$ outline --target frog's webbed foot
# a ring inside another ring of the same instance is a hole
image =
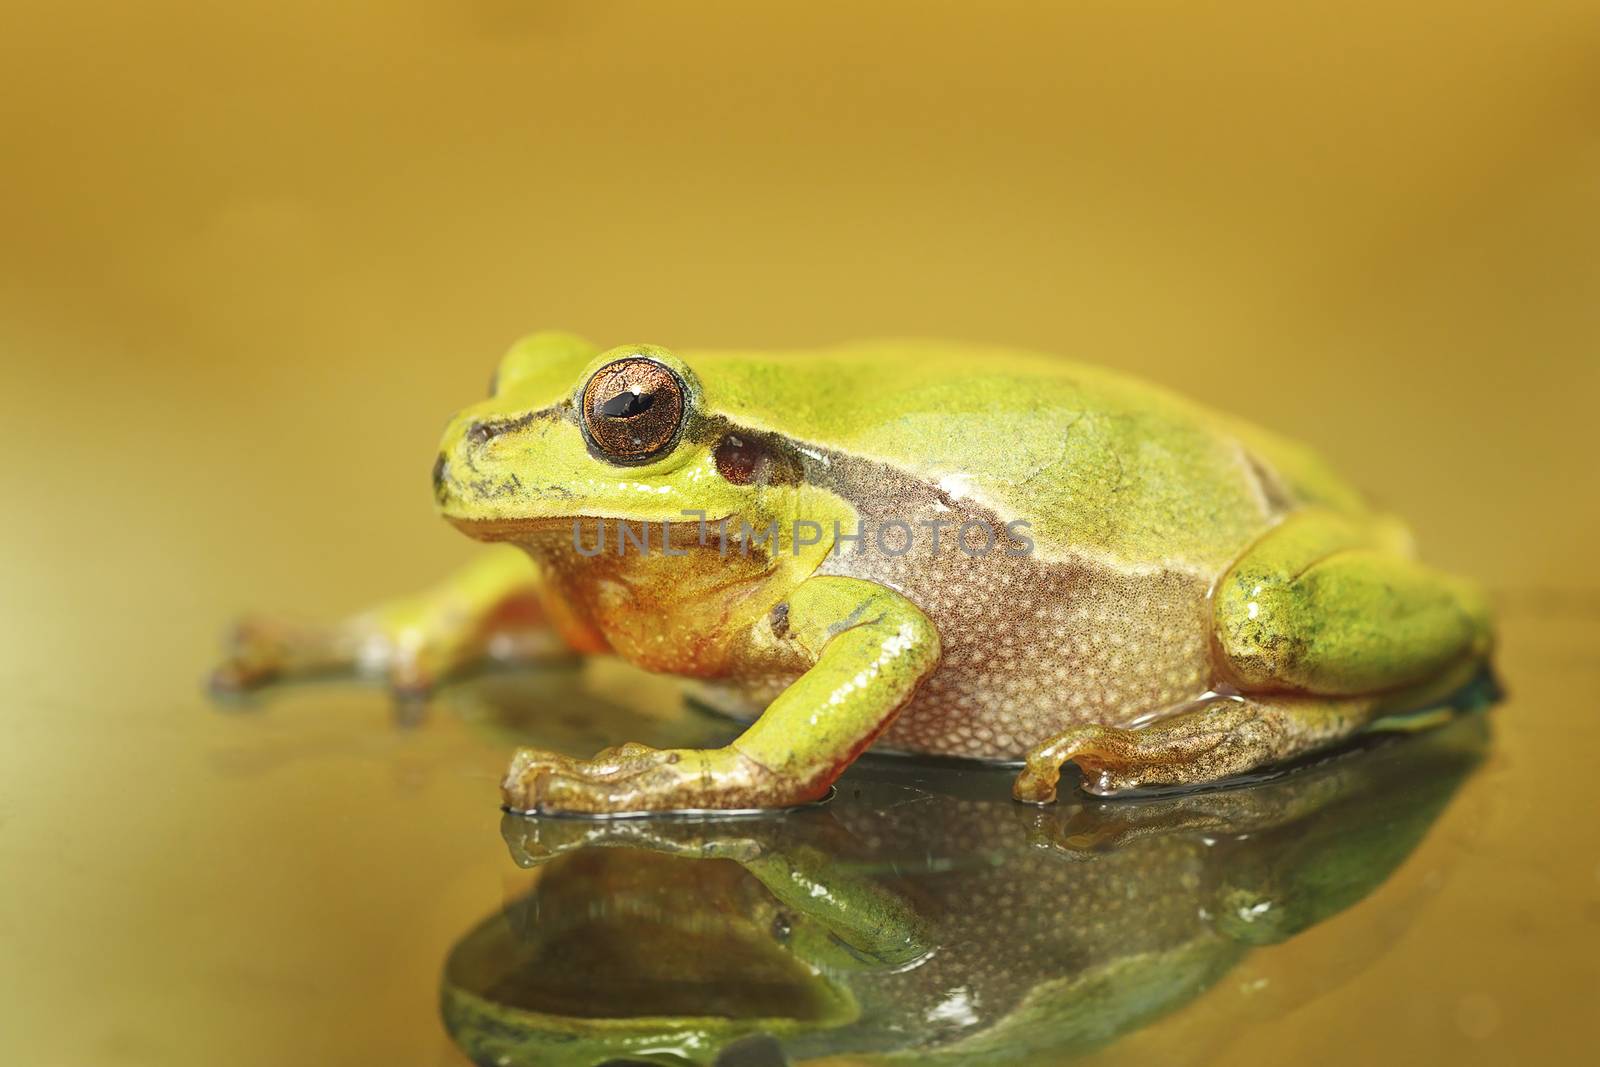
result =
[[[1188,731],[1174,736],[1170,731],[1124,729],[1093,724],[1074,727],[1030,751],[1012,789],[1015,799],[1026,803],[1046,804],[1054,801],[1062,767],[1069,762],[1079,766],[1084,791],[1102,797],[1147,785],[1199,781],[1208,754],[1226,742],[1226,724],[1238,725],[1235,716],[1220,717],[1211,731]]]
[[[513,812],[535,814],[564,813],[602,815],[787,806],[813,799],[803,788],[788,789],[781,778],[734,748],[660,750],[632,742],[600,752],[593,759],[578,759],[529,748],[518,750],[501,785],[505,806]]]
[[[283,680],[354,670],[360,658],[360,638],[348,626],[312,624],[271,616],[247,616],[234,624],[226,637],[224,656],[209,678],[211,690],[220,695],[240,694]]]
[[[1025,803],[1046,804],[1054,801],[1061,768],[1067,762],[1077,763],[1083,774],[1083,789],[1098,796],[1110,796],[1137,788],[1209,784],[1301,754],[1356,732],[1369,719],[1375,701],[1360,699],[1222,697],[1136,730],[1091,724],[1074,727],[1031,750],[1013,788],[1014,798]]]

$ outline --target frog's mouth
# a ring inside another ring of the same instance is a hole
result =
[[[514,542],[532,537],[541,538],[550,534],[571,529],[574,524],[589,521],[579,517],[495,518],[470,517],[445,513],[444,517],[454,527],[475,540],[486,542]]]
[[[528,485],[516,473],[483,471],[469,460],[455,463],[448,452],[442,452],[435,460],[431,473],[435,504],[444,516],[458,524],[464,520],[502,521],[500,517],[480,513],[517,500],[548,501],[555,505],[551,510],[560,511],[560,504],[575,502],[575,495],[567,487],[559,485]],[[539,516],[564,520],[568,516]]]
[[[497,471],[454,459],[448,451],[438,455],[431,474],[437,511],[459,530],[476,540],[487,542],[537,542],[548,544],[563,534],[576,545],[580,536],[592,542],[602,525],[613,539],[620,536],[619,527],[627,527],[636,543],[644,540],[641,531],[648,527],[650,541],[655,545],[670,544],[674,551],[689,542],[698,547],[717,543],[718,526],[733,515],[707,514],[702,521],[700,511],[621,516],[596,514],[586,510],[584,498],[562,482],[536,483],[513,471]],[[598,510],[606,506],[597,501],[590,504]],[[662,531],[670,532],[669,542]]]
[[[445,513],[445,518],[456,528],[475,540],[549,546],[559,543],[569,544],[579,555],[585,556],[642,553],[687,554],[690,550],[703,549],[726,552],[735,539],[725,520],[730,516],[683,520],[645,520],[586,515],[550,517],[469,517]]]

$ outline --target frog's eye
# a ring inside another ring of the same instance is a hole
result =
[[[581,394],[582,421],[585,434],[595,453],[616,464],[644,463],[664,453],[675,443],[685,418],[685,390],[676,373],[655,360],[635,356],[612,361],[593,373]]]

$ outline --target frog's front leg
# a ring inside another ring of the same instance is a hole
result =
[[[529,749],[519,751],[503,784],[505,804],[513,811],[602,813],[779,807],[820,799],[843,770],[889,725],[940,660],[939,636],[930,620],[909,600],[874,582],[825,575],[804,580],[780,609],[785,637],[804,651],[814,664],[773,702],[742,735],[720,750],[656,750],[631,743],[584,761]]]
[[[1491,630],[1486,600],[1475,586],[1416,564],[1396,549],[1390,527],[1310,509],[1288,518],[1253,546],[1218,583],[1213,600],[1218,682],[1240,691],[1238,696],[1211,699],[1138,729],[1090,724],[1075,727],[1031,750],[1013,790],[1017,799],[1038,804],[1053,800],[1061,766],[1071,760],[1085,772],[1085,789],[1102,796],[1141,786],[1205,784],[1307,753],[1359,732],[1377,715],[1438,697],[1470,680],[1490,648]]]
[[[310,625],[263,617],[248,618],[235,626],[224,660],[212,675],[212,688],[223,693],[252,689],[274,682],[329,674],[355,673],[384,679],[398,696],[413,698],[426,695],[438,681],[458,670],[485,659],[554,659],[589,650],[598,642],[550,597],[529,557],[511,546],[495,546],[437,585],[414,596],[393,600],[334,624]]]

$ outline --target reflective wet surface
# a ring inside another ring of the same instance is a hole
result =
[[[1105,802],[1073,793],[1052,809],[1013,804],[1007,769],[869,756],[848,773],[829,803],[774,816],[601,820],[507,816],[493,809],[494,775],[516,739],[578,753],[620,736],[660,745],[715,743],[735,726],[678,698],[671,685],[615,664],[485,675],[451,684],[420,722],[396,725],[384,694],[349,684],[285,689],[219,710],[195,695],[180,701],[194,716],[161,761],[107,729],[78,780],[40,784],[33,798],[73,797],[49,823],[15,803],[4,831],[14,987],[8,994],[26,1050],[63,1051],[62,1062],[173,1063],[228,1053],[241,1062],[525,1063],[866,1061],[1276,1063],[1289,1054],[1332,1063],[1327,1048],[1356,1046],[1372,1057],[1494,1062],[1515,1047],[1567,1062],[1588,1039],[1574,1020],[1599,990],[1600,856],[1583,781],[1595,727],[1540,696],[1553,679],[1593,670],[1578,629],[1512,622],[1506,659],[1533,680],[1497,706],[1465,710],[1440,729],[1368,742],[1258,783],[1198,794]],[[48,739],[53,724],[35,719],[20,731]]]
[[[825,804],[769,816],[538,820],[493,811],[494,773],[517,738],[579,753],[622,735],[657,745],[718,742],[734,725],[685,703],[661,680],[600,661],[585,668],[495,673],[453,683],[418,724],[395,725],[385,694],[351,685],[290,688],[220,710],[190,696],[190,722],[167,760],[141,773],[103,737],[101,779],[50,822],[18,812],[1,841],[22,865],[6,890],[16,908],[10,959],[26,965],[8,1006],[61,1062],[180,1062],[241,1049],[240,1060],[516,1064],[862,1062],[879,1057],[957,1062],[1280,1062],[1286,1040],[1311,1062],[1332,1062],[1324,1042],[1367,1047],[1371,1054],[1489,1062],[1528,1045],[1563,1060],[1587,1044],[1600,913],[1600,854],[1581,775],[1596,731],[1588,719],[1557,735],[1565,711],[1539,700],[1540,681],[1484,710],[1482,690],[1444,728],[1375,740],[1238,789],[1107,802],[1075,794],[1043,810],[1012,803],[1007,769],[865,757]],[[1511,625],[1510,664],[1592,671],[1581,646],[1517,641],[1537,628]]]

